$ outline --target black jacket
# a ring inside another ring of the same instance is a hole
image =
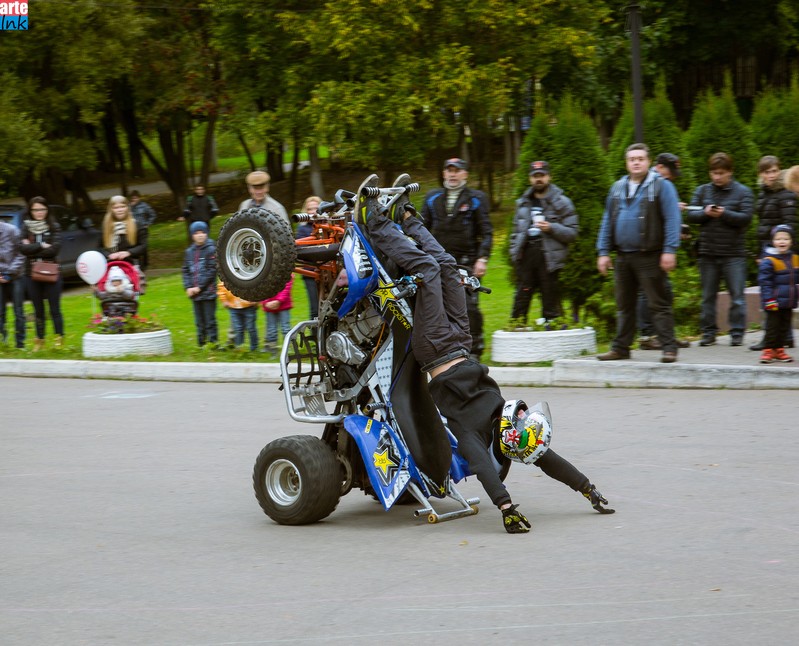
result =
[[[756,211],[758,216],[757,235],[761,249],[771,243],[771,229],[780,224],[789,224],[796,232],[796,209],[797,195],[784,187],[781,176],[769,187],[762,187],[757,199]]]
[[[25,269],[25,275],[30,277],[32,263],[37,260],[44,260],[58,262],[58,255],[61,245],[61,226],[56,222],[51,222],[49,230],[44,233],[37,236],[31,233],[24,224],[21,233],[21,239],[30,241],[20,245],[20,250],[26,258]],[[46,248],[42,247],[42,241],[50,245]]]
[[[119,251],[127,251],[131,254],[130,257],[126,258],[126,262],[134,263],[140,260],[146,251],[148,240],[148,227],[139,228],[137,225],[137,240],[135,245],[132,245],[125,234],[121,235],[118,243],[116,249],[108,248],[104,248],[100,251],[107,257],[112,253]]]
[[[446,206],[447,188],[440,188],[429,191],[425,197],[421,215],[425,224],[444,249],[453,256],[458,264],[471,267],[477,259],[482,257],[489,258],[491,251],[493,229],[489,217],[488,198],[483,192],[464,186],[454,206],[453,215],[448,215]]]
[[[700,256],[739,257],[746,257],[745,234],[753,216],[753,195],[750,189],[733,179],[727,186],[721,188],[712,183],[702,185],[697,188],[690,205],[697,206],[719,205],[725,208],[724,214],[714,219],[702,212],[688,212],[687,220],[691,223],[700,225],[698,252]]]

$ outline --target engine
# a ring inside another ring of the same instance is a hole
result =
[[[364,308],[359,308],[339,320],[337,329],[329,334],[325,341],[326,352],[328,357],[345,364],[354,365],[359,365],[367,359],[377,342],[380,331],[384,324],[383,319],[371,304],[365,303]]]

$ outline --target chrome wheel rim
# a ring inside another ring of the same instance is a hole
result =
[[[260,274],[265,266],[267,257],[265,240],[258,232],[250,228],[242,228],[233,234],[225,249],[226,264],[238,279],[245,280],[251,280]]]
[[[284,506],[290,505],[297,501],[300,495],[302,484],[301,476],[295,465],[291,462],[284,459],[280,459],[270,464],[265,475],[265,487],[271,499],[277,504]]]

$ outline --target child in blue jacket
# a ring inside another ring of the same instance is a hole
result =
[[[793,310],[799,302],[799,255],[792,253],[793,237],[793,230],[789,225],[781,224],[772,229],[771,246],[765,249],[763,258],[759,266],[758,277],[763,308],[767,316],[766,335],[763,342],[764,349],[760,358],[760,363],[790,362],[794,359],[785,352],[783,345],[791,330]]]
[[[195,221],[189,226],[193,243],[185,252],[182,270],[183,284],[187,296],[192,300],[197,333],[198,344],[201,348],[208,342],[214,348],[218,347],[218,330],[216,318],[217,291],[216,286],[217,265],[215,243],[208,237],[209,227],[204,221]]]

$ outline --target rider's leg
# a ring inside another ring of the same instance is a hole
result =
[[[423,251],[431,256],[439,265],[441,272],[441,286],[444,303],[444,308],[451,323],[458,331],[458,342],[464,345],[468,343],[470,348],[472,339],[470,331],[465,292],[455,260],[440,244],[432,235],[419,218],[415,217],[406,217],[402,224],[403,230],[417,242]]]
[[[451,323],[444,306],[440,265],[427,253],[423,251],[400,231],[391,220],[382,216],[369,217],[367,227],[372,243],[407,272],[421,274],[423,279],[417,290],[412,337],[413,351],[423,368],[442,360],[447,361],[459,356],[468,356],[471,338],[464,344],[462,329]]]

